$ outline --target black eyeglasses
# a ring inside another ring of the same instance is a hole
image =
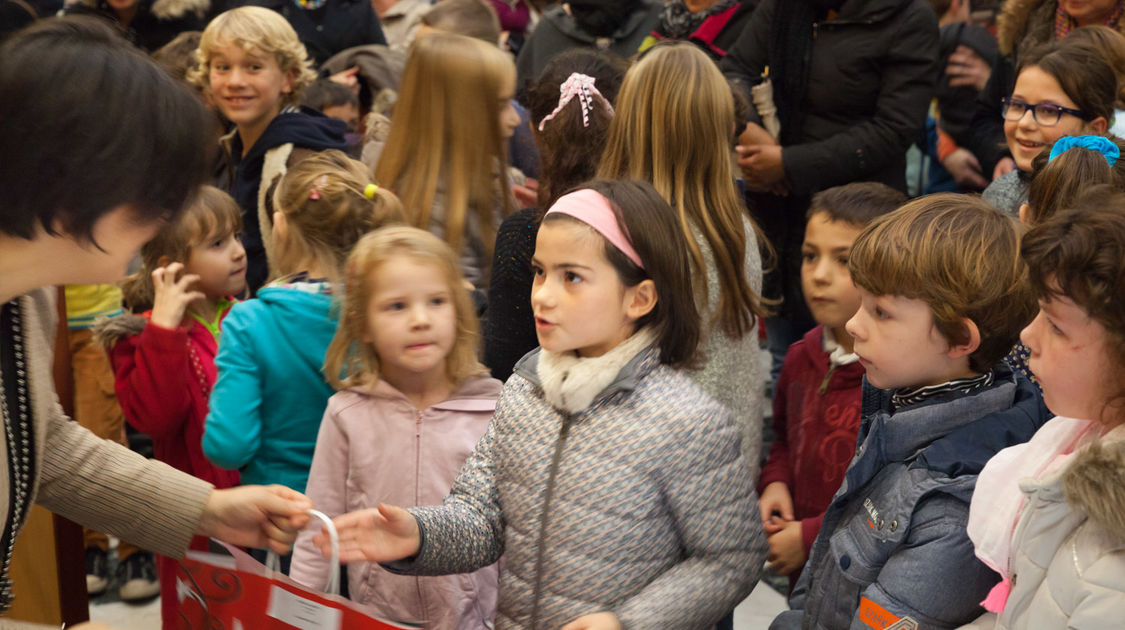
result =
[[[1063,114],[1069,114],[1086,121],[1092,119],[1088,115],[1079,110],[1048,103],[1031,104],[1015,98],[1006,97],[1002,99],[1002,115],[1005,120],[1016,122],[1022,119],[1026,112],[1030,110],[1036,123],[1043,126],[1054,126],[1059,122]]]

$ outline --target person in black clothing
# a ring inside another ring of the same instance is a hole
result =
[[[315,65],[319,66],[335,54],[352,47],[373,44],[387,45],[377,14],[369,0],[235,0],[231,4],[232,8],[240,6],[260,6],[279,12],[291,25],[306,48]]]
[[[739,146],[739,164],[753,194],[752,212],[778,253],[777,272],[767,279],[767,296],[784,298],[778,317],[766,319],[776,366],[789,344],[814,325],[800,294],[799,255],[805,213],[812,193],[855,181],[878,181],[905,192],[905,152],[922,134],[937,75],[938,37],[937,18],[925,0],[763,0],[738,40],[719,66],[751,103],[750,87],[761,82],[767,66],[780,121],[780,137],[776,139],[758,125],[759,117],[754,107]]]
[[[505,380],[511,375],[513,366],[525,354],[539,345],[530,303],[532,281],[531,260],[542,214],[561,196],[574,187],[594,177],[603,151],[612,114],[601,100],[613,104],[627,68],[627,62],[611,53],[576,48],[556,56],[529,90],[528,102],[535,140],[541,152],[538,206],[517,211],[504,220],[497,232],[488,291],[488,316],[484,322],[484,361],[494,378]],[[577,96],[562,106],[562,86],[576,74],[588,77],[601,96],[593,95],[584,125],[582,104]]]
[[[211,10],[211,0],[80,0],[65,7],[64,14],[95,15],[111,21],[129,41],[145,52],[153,52],[168,43],[183,31],[203,30]]]
[[[760,0],[672,0],[665,4],[660,22],[645,41],[640,51],[646,50],[658,41],[673,40],[685,40],[696,44],[717,62],[724,57],[737,40],[749,21]]]

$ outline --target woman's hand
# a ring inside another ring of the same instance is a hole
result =
[[[772,192],[779,193],[787,188],[779,188],[778,184],[784,184],[786,176],[782,159],[782,148],[775,144],[756,144],[754,145],[740,145],[735,148],[738,155],[738,163],[750,189],[759,192]]]
[[[971,86],[979,92],[985,88],[992,71],[991,66],[978,54],[970,47],[960,44],[949,57],[945,72],[950,78],[950,85],[955,87],[962,86]]]
[[[1005,157],[998,161],[994,169],[992,180],[995,180],[1008,173],[1016,169],[1016,165],[1014,161],[1011,157]]]
[[[583,616],[578,618],[563,626],[561,630],[622,630],[622,626],[617,616],[611,612],[603,612]]]
[[[417,555],[420,551],[421,537],[416,519],[402,508],[380,503],[376,508],[361,510],[346,514],[334,519],[339,539],[340,560],[345,563],[358,562],[389,562]],[[322,530],[321,534],[314,537],[314,542],[327,558],[331,553],[330,541],[327,531]]]
[[[175,329],[180,326],[187,308],[194,301],[205,298],[202,292],[189,290],[190,286],[200,279],[198,275],[185,274],[177,280],[177,276],[185,266],[177,262],[158,268],[152,272],[152,276],[155,292],[153,308],[150,320],[154,325],[167,329]]]
[[[310,518],[307,513],[313,506],[311,501],[302,494],[284,486],[272,485],[268,486],[244,486],[223,490],[214,490],[209,497],[197,530],[198,535],[211,537],[236,545],[258,548],[267,547],[280,554],[287,553],[298,534],[308,523]]]

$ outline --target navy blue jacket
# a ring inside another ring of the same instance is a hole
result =
[[[863,417],[858,435],[856,454],[825,516],[805,569],[790,598],[791,609],[775,619],[770,629],[868,629],[860,617],[861,600],[865,598],[899,618],[908,616],[924,628],[957,628],[982,614],[979,604],[1000,577],[976,558],[966,531],[970,501],[978,475],[986,462],[1002,448],[1025,442],[1051,417],[1037,388],[1002,362],[993,368],[994,384],[968,393],[949,392],[894,411],[890,393],[864,383]]]

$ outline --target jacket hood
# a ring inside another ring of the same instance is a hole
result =
[[[486,402],[489,409],[494,409],[496,401],[502,387],[499,381],[485,374],[468,377],[447,400],[434,404],[431,408],[450,410],[478,410],[482,408],[481,401]],[[380,379],[375,384],[373,388],[357,387],[350,387],[346,390],[365,397],[393,400],[406,399],[405,395],[384,380]]]
[[[278,318],[299,324],[324,321],[325,310],[334,312],[337,307],[332,296],[283,286],[265,286],[259,292],[257,298],[278,312]]]
[[[595,396],[595,401],[612,393],[624,391],[632,391],[637,387],[641,380],[660,365],[660,349],[655,346],[649,346],[632,357],[618,372],[612,381]],[[538,389],[542,390],[543,386],[539,371],[539,365],[542,349],[537,347],[519,360],[513,368],[513,373],[519,375],[527,380]]]
[[[93,338],[95,342],[108,350],[112,349],[121,339],[138,335],[143,331],[148,322],[146,317],[140,315],[127,314],[102,320],[96,323],[93,330]]]
[[[1094,443],[1076,455],[1074,460],[1067,468],[1063,476],[1063,488],[1068,502],[1085,511],[1089,518],[1094,521],[1118,539],[1125,541],[1125,430],[1118,428],[1100,442]]]
[[[564,7],[560,5],[544,14],[543,20],[550,22],[553,26],[563,33],[572,38],[592,44],[596,42],[597,37],[592,35],[582,28],[572,15],[568,14]],[[663,4],[655,5],[653,0],[641,0],[625,21],[617,29],[610,38],[614,40],[626,39],[629,35],[649,22],[653,13],[662,10]]]
[[[1047,408],[1037,387],[1025,377],[1002,363],[993,369],[997,382],[1015,382],[1015,387],[1011,406],[1004,409],[986,414],[956,429],[946,436],[936,441],[920,454],[919,463],[928,469],[941,472],[952,478],[963,475],[978,475],[989,460],[1000,451],[1010,446],[1026,442],[1053,416]]]
[[[346,136],[347,130],[346,124],[339,120],[328,117],[317,111],[301,106],[300,112],[282,113],[274,118],[258,140],[243,159],[243,162],[260,163],[265,153],[271,149],[291,142],[295,147],[316,150],[337,149],[345,152],[347,148]]]
[[[1053,17],[1057,4],[1056,0],[1007,0],[997,17],[997,37],[1001,53],[1007,55],[1013,52],[1027,33],[1032,14],[1036,14],[1035,22],[1043,21],[1040,13],[1049,14]]]

